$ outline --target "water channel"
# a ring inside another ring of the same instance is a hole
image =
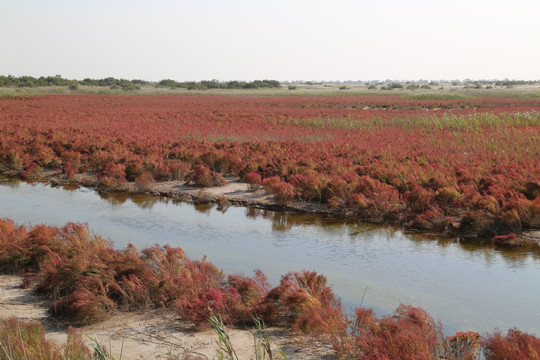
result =
[[[88,223],[93,233],[113,240],[116,248],[123,248],[130,242],[140,249],[157,243],[181,247],[191,258],[206,258],[229,273],[251,274],[254,269],[261,269],[275,286],[282,275],[290,271],[313,270],[326,275],[333,289],[349,310],[359,305],[374,308],[378,315],[389,315],[402,303],[422,307],[435,318],[442,321],[446,333],[470,330],[483,332],[514,327],[540,336],[540,253],[526,250],[503,251],[489,246],[442,238],[428,238],[409,234],[395,228],[368,226],[341,219],[330,219],[314,215],[285,213],[238,207],[224,209],[211,205],[196,205],[140,195],[102,194],[88,188],[61,188],[0,178],[0,215],[25,225],[45,223],[60,226],[69,221]]]

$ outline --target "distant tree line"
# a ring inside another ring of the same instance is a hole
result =
[[[159,81],[157,85],[158,87],[177,88],[185,88],[189,90],[199,89],[197,90],[216,89],[246,89],[269,88],[278,88],[282,85],[279,81],[273,80],[257,80],[249,82],[241,81],[235,81],[221,82],[217,80],[208,80],[197,82],[177,82],[173,80],[167,79]]]
[[[120,79],[109,77],[102,79],[94,79],[86,78],[82,80],[73,80],[65,79],[61,75],[42,77],[23,76],[17,77],[11,75],[7,76],[0,75],[0,87],[36,87],[59,86],[67,86],[74,90],[81,86],[89,86],[108,87],[112,89],[133,90],[138,90],[143,86],[162,88],[195,90],[218,89],[246,89],[269,88],[280,88],[281,82],[274,80],[234,81],[225,81],[211,80],[180,82],[169,79],[165,79],[158,82],[154,82],[137,79],[132,80]],[[425,80],[413,81],[388,80],[382,81],[375,80],[371,81],[348,81],[326,82],[314,82],[310,81],[284,82],[294,89],[296,84],[313,85],[340,84],[338,85],[361,84],[368,85],[368,89],[377,89],[379,85],[381,90],[389,90],[406,88],[412,90],[418,88],[427,89],[444,84],[451,84],[456,87],[462,85],[468,88],[481,88],[491,86],[503,86],[507,87],[538,84],[540,80],[474,80],[467,79],[463,80],[449,80],[429,81]]]
[[[502,81],[496,81],[494,84],[497,86],[505,86],[524,85],[531,85],[536,84],[540,81],[534,81],[514,80],[504,80]]]
[[[25,76],[15,77],[10,75],[8,76],[0,76],[0,87],[32,87],[55,86],[70,86],[78,82],[75,80],[70,80],[62,78],[60,75],[36,78],[31,76]]]
[[[168,79],[162,80],[157,83],[138,79],[130,80],[109,77],[102,79],[94,79],[86,78],[82,80],[71,80],[63,78],[60,75],[36,78],[31,76],[24,76],[16,77],[11,75],[5,76],[0,76],[0,87],[36,87],[59,86],[68,86],[72,89],[76,89],[79,85],[92,86],[108,87],[112,89],[133,90],[137,90],[144,86],[151,86],[174,89],[179,88],[184,88],[190,90],[223,89],[246,89],[269,88],[279,88],[281,84],[275,80],[255,80],[250,82],[242,81],[233,81],[223,82],[216,80],[206,80],[198,82],[179,82]]]
[[[79,85],[92,86],[108,87],[112,89],[134,90],[138,90],[142,86],[150,86],[154,84],[151,82],[137,79],[131,80],[121,79],[117,79],[112,77],[108,77],[103,79],[94,79],[86,78],[81,81],[77,81]]]

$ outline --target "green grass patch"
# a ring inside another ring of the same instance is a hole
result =
[[[413,94],[406,97],[407,99],[412,100],[454,100],[465,99],[469,97],[467,96],[462,94],[452,93],[419,93],[417,94]]]
[[[540,99],[540,91],[535,91],[537,92],[513,92],[505,93],[504,96],[517,98],[524,99]]]
[[[445,129],[460,130],[474,130],[479,128],[494,127],[535,126],[540,126],[540,112],[531,111],[522,113],[505,113],[496,115],[491,113],[478,113],[467,115],[462,115],[444,114],[440,116],[433,115],[404,117],[395,117],[387,119],[379,117],[375,117],[368,119],[349,117],[338,118],[330,117],[324,117],[304,119],[272,119],[272,122],[277,125],[290,126],[298,126],[315,129],[342,130],[369,130],[374,128],[387,127],[397,127],[407,129],[424,129],[441,130]]]

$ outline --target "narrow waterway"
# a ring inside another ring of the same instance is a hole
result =
[[[401,303],[422,307],[435,318],[443,322],[446,332],[473,330],[481,332],[514,327],[540,336],[540,253],[522,250],[508,251],[447,239],[414,236],[392,228],[374,227],[311,215],[302,215],[237,207],[222,209],[215,206],[178,203],[148,196],[128,196],[124,194],[99,194],[92,189],[51,187],[44,184],[0,179],[0,217],[10,218],[23,225],[44,223],[60,226],[69,221],[88,223],[93,232],[114,241],[116,247],[123,248],[130,242],[141,248],[157,243],[181,247],[192,259],[207,256],[208,260],[230,273],[250,274],[255,268],[265,272],[273,285],[277,284],[281,275],[289,271],[314,270],[325,275],[347,309],[361,305],[374,308],[379,315],[390,314]]]

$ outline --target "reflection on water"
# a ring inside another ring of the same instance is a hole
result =
[[[209,203],[203,202],[205,203],[197,203],[193,205],[195,210],[203,214],[210,214],[210,212],[213,207],[213,205],[212,204],[208,202]]]
[[[247,218],[254,219],[264,219],[272,221],[272,230],[277,231],[286,231],[291,229],[296,226],[316,226],[321,230],[331,235],[340,229],[346,229],[350,238],[352,239],[364,237],[370,232],[379,232],[384,228],[386,232],[386,236],[393,237],[403,230],[388,226],[384,226],[358,223],[354,218],[340,218],[328,217],[316,214],[305,214],[281,211],[274,211],[250,207],[245,209],[245,214]],[[445,247],[457,245],[466,251],[481,253],[485,261],[489,262],[491,257],[502,255],[509,263],[524,262],[531,256],[536,260],[540,259],[540,250],[538,247],[534,248],[500,248],[496,250],[489,239],[480,239],[476,238],[466,239],[461,239],[430,235],[419,234],[411,232],[406,234],[410,240],[418,243],[427,242],[432,245],[436,244],[441,247]]]
[[[69,185],[63,185],[60,187],[64,190],[69,191],[74,191],[80,189],[80,186],[72,184],[67,184]]]
[[[12,189],[17,189],[20,187],[21,181],[20,181],[16,179],[10,179],[3,177],[2,178],[0,174],[0,185],[8,187]]]
[[[124,204],[130,197],[130,195],[126,193],[112,193],[100,192],[98,194],[101,199],[105,200],[109,203],[114,206],[119,206]],[[133,203],[137,204],[135,201]]]
[[[249,274],[256,269],[263,270],[273,284],[277,284],[281,275],[289,271],[314,270],[324,274],[347,308],[361,304],[374,308],[379,315],[391,313],[400,303],[423,307],[436,318],[440,318],[448,332],[460,330],[490,331],[497,327],[504,329],[515,326],[525,331],[540,334],[540,288],[537,283],[540,276],[540,252],[524,249],[504,250],[491,247],[489,241],[467,241],[405,233],[399,229],[361,224],[351,219],[339,219],[309,214],[302,214],[214,205],[210,203],[192,205],[154,196],[116,193],[99,194],[87,188],[62,188],[0,179],[0,217],[9,217],[20,223],[63,225],[68,221],[87,222],[95,233],[111,239],[122,249],[129,241],[138,247],[146,247],[156,243],[182,247],[189,257],[198,258],[205,256],[227,272]]]

